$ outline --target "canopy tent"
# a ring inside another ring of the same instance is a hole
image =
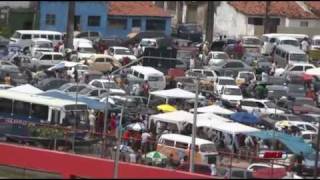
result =
[[[89,98],[85,96],[79,95],[78,97],[78,101],[83,103],[87,104],[87,106],[91,109],[99,110],[100,111],[104,111],[106,107],[106,104],[102,102],[100,102],[96,100]],[[51,90],[39,94],[37,95],[47,96],[62,99],[72,100],[75,101],[76,99],[76,97],[71,95],[69,95],[62,91],[56,90]],[[110,109],[110,106],[109,107]]]
[[[47,69],[50,71],[52,71],[68,67],[73,67],[77,65],[83,65],[83,64],[76,62],[62,61],[64,62],[61,62]]]
[[[228,109],[222,107],[218,105],[209,105],[211,106],[206,106],[198,108],[197,107],[197,112],[200,113],[212,113],[220,115],[230,115],[234,113],[234,112]],[[194,109],[193,108],[188,111],[193,112],[194,112]]]
[[[294,154],[299,155],[301,151],[305,155],[311,154],[315,153],[311,146],[305,143],[303,139],[300,137],[292,136],[284,133],[278,132],[274,132],[274,138],[284,144],[290,150],[291,150]],[[273,139],[273,131],[269,130],[271,131],[263,131],[247,133],[247,135],[254,136],[263,139]]]
[[[158,97],[164,98],[166,99],[166,103],[168,104],[168,100],[171,99],[183,99],[190,100],[195,99],[196,95],[196,94],[189,91],[184,90],[179,88],[173,88],[175,89],[163,90],[162,90],[150,92],[148,100],[148,105],[151,97],[151,95]],[[199,94],[198,98],[201,99],[205,99],[205,97]]]
[[[247,124],[255,124],[259,122],[259,118],[253,114],[246,112],[237,112],[235,113],[234,113],[229,117],[233,120],[240,123]]]
[[[25,84],[23,85],[22,85],[7,89],[10,90],[24,93],[33,94],[37,94],[45,92],[29,84]]]

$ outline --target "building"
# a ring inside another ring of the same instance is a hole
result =
[[[118,2],[114,1],[77,1],[75,11],[75,21],[74,26],[75,30],[86,31],[99,31],[103,36],[108,37],[114,36],[121,37],[125,37],[132,31],[164,31],[167,35],[171,33],[171,16],[162,10],[162,9],[155,6],[150,2],[128,1],[122,1]],[[63,32],[66,32],[68,12],[68,1],[40,1],[40,30],[51,30]]]
[[[107,9],[108,3],[101,1],[76,1],[75,6],[75,10],[74,29],[82,31],[96,31],[100,32],[104,35],[106,35],[107,27]],[[40,1],[40,9],[39,11],[40,15],[39,22],[41,30],[50,30],[62,32],[66,32],[67,25],[68,21],[68,1]]]

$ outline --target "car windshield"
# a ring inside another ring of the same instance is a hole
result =
[[[240,78],[244,78],[253,79],[254,77],[255,76],[251,73],[241,73],[240,76]]]
[[[216,148],[214,144],[202,144],[200,147],[200,151],[203,152],[216,152]]]
[[[307,60],[307,58],[305,54],[290,54],[290,60],[293,61],[297,61],[306,62]]]
[[[265,105],[269,108],[276,108],[276,105],[273,103],[269,101],[265,102]]]
[[[219,79],[219,84],[222,85],[236,85],[234,80],[226,79],[221,79],[220,81]]]
[[[105,87],[109,87],[113,89],[117,89],[118,88],[114,82],[103,82],[104,86]]]
[[[228,56],[225,54],[221,54],[223,53],[219,54],[221,53],[218,54],[214,54],[213,57],[215,59],[228,59]]]
[[[133,53],[128,49],[115,49],[115,54],[124,55],[132,55]]]
[[[79,52],[82,53],[96,53],[95,49],[93,48],[79,48]]]
[[[299,45],[298,41],[292,40],[284,40],[280,43],[283,44],[290,45],[298,47]]]
[[[248,39],[244,39],[244,44],[251,45],[260,45],[260,40],[255,38],[246,38]]]
[[[83,89],[80,91],[80,94],[86,94],[92,91],[92,89],[87,87]]]
[[[21,37],[21,33],[15,32],[12,37],[18,39]]]
[[[44,42],[37,42],[36,45],[37,47],[42,48],[52,48],[53,47],[52,43]]]
[[[238,96],[242,95],[241,90],[237,88],[225,88],[224,93],[226,95],[240,95]]]

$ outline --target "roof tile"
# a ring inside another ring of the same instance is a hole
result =
[[[158,7],[153,4],[152,5],[152,1],[110,1],[108,15],[121,16],[144,16],[163,17],[170,17],[170,14],[165,11],[161,8]]]

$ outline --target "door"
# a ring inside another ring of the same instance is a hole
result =
[[[78,16],[74,16],[74,30],[77,31],[81,31],[80,28],[80,16],[76,15]]]

